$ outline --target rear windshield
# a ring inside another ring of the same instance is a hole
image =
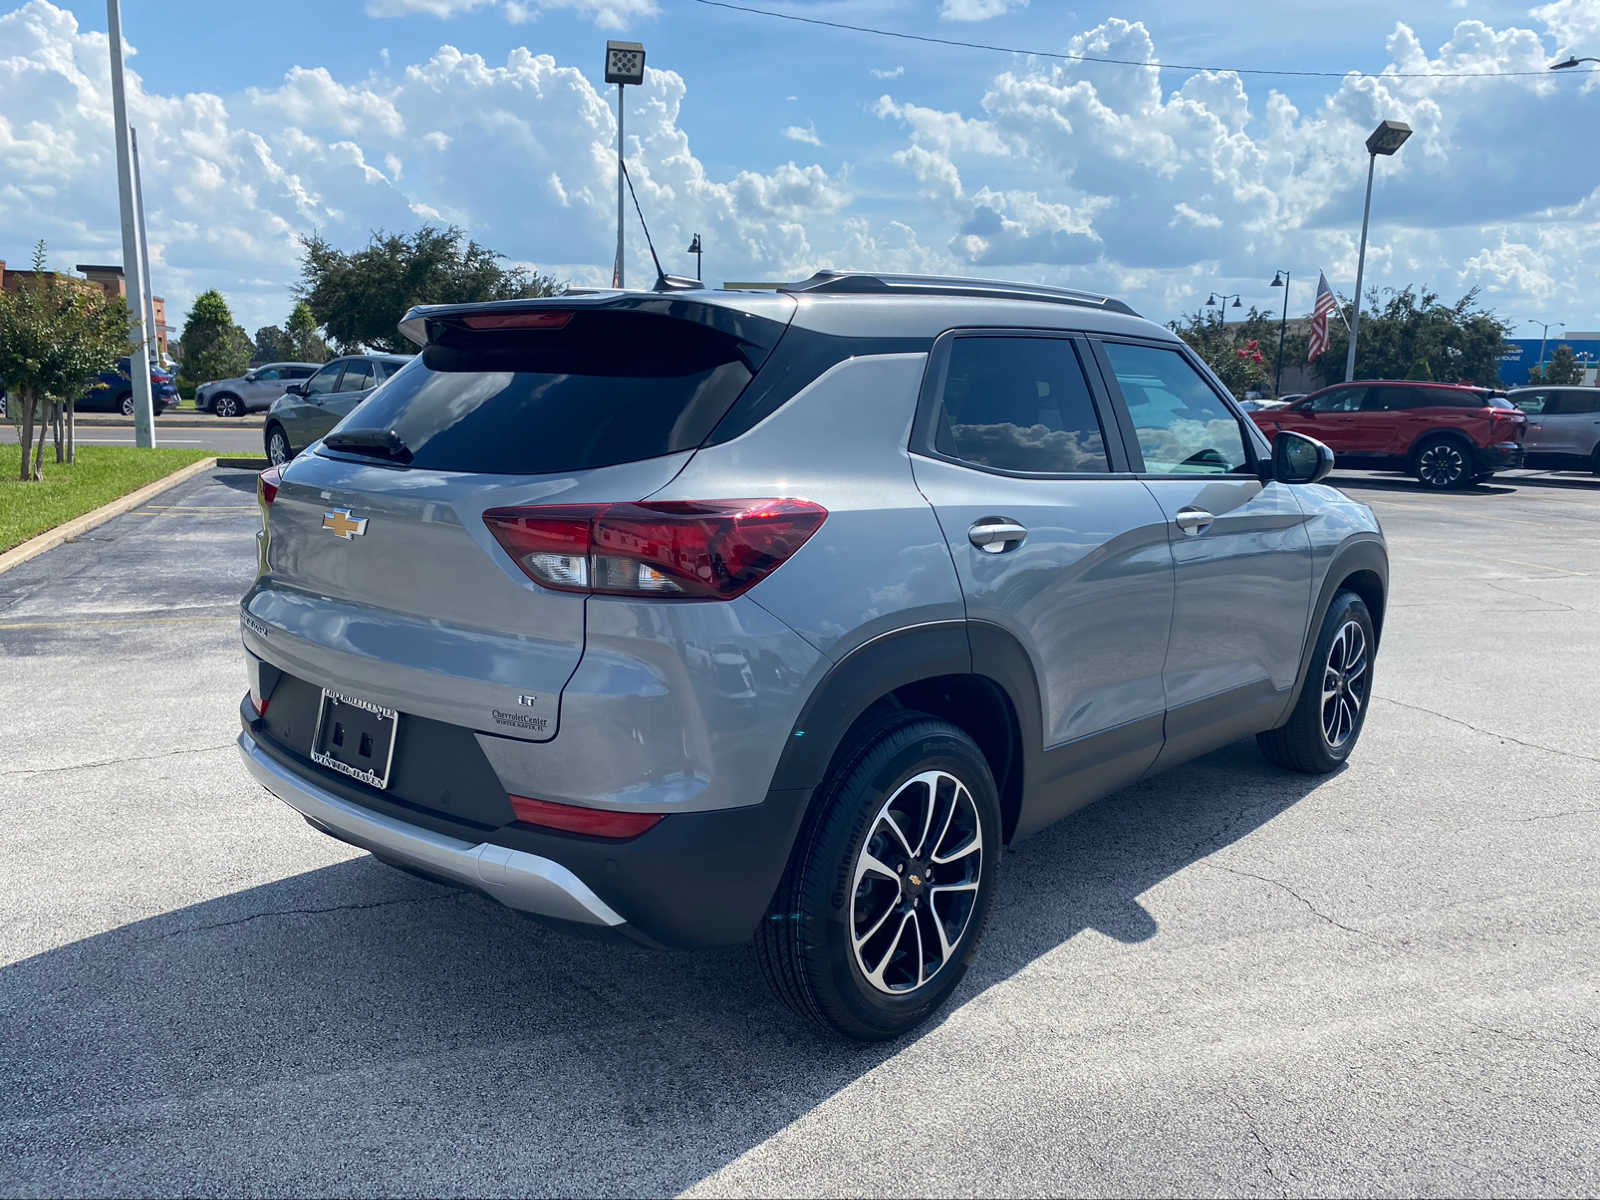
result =
[[[563,329],[482,332],[454,331],[409,363],[379,388],[337,428],[340,432],[393,430],[416,468],[496,474],[542,474],[592,468],[654,457],[698,446],[751,380],[767,349],[697,322],[639,311],[576,312]]]

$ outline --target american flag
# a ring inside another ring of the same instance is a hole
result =
[[[1308,362],[1316,358],[1328,348],[1328,317],[1336,309],[1336,299],[1324,273],[1319,272],[1319,281],[1314,303],[1308,350]]]

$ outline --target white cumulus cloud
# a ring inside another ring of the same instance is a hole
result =
[[[940,19],[950,21],[975,22],[988,20],[1003,15],[1009,10],[1028,6],[1028,0],[943,0],[940,12]]]

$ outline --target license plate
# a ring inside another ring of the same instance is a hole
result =
[[[387,788],[393,756],[398,715],[397,711],[324,688],[311,753],[313,761],[379,789]]]

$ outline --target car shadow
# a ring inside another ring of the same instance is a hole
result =
[[[19,1133],[0,1149],[4,1191],[411,1192],[656,1194],[684,1189],[766,1140],[939,1024],[890,1045],[855,1045],[820,1034],[775,1006],[746,948],[676,955],[586,940],[546,928],[474,895],[415,879],[364,856],[121,926],[0,969],[0,1120]],[[1141,893],[1248,834],[1297,802],[1320,781],[1271,768],[1244,742],[1119,793],[1018,846],[1005,859],[1001,890],[979,958],[943,1018],[1088,929],[1129,944],[1161,936],[1158,924],[1140,902]]]
[[[1336,473],[1327,478],[1325,482],[1343,491],[1373,490],[1406,492],[1421,495],[1449,496],[1510,494],[1517,489],[1510,484],[1522,483],[1520,479],[1500,482],[1498,476],[1493,483],[1476,483],[1466,487],[1447,489],[1437,489],[1426,487],[1409,476],[1390,478],[1357,477],[1341,476]]]
[[[221,468],[213,472],[211,477],[214,482],[231,490],[248,493],[253,496],[257,493],[259,472],[246,469]]]

